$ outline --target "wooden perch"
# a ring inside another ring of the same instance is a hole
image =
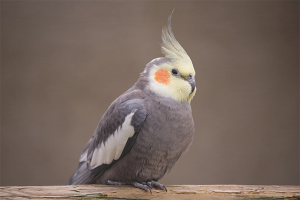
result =
[[[300,186],[255,185],[179,185],[167,186],[168,192],[155,189],[152,190],[152,194],[148,192],[129,186],[117,186],[95,185],[77,185],[73,186],[0,186],[0,199],[154,199],[178,200],[185,199],[216,200],[220,199],[225,200],[254,199],[273,199],[296,200],[300,200]]]

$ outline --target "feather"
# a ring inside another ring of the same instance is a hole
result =
[[[192,66],[192,64],[191,60],[186,52],[176,39],[172,31],[171,22],[172,15],[174,10],[173,10],[171,15],[169,16],[168,21],[168,25],[162,29],[162,41],[161,50],[163,54],[173,62],[176,62],[181,61],[190,63]]]

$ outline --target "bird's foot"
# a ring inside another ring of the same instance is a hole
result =
[[[126,185],[126,183],[113,181],[109,180],[105,180],[105,184],[110,185]]]
[[[162,189],[160,190],[165,190],[167,193],[167,189],[164,185],[154,181],[151,181],[147,182],[147,185],[151,187],[151,188],[155,187],[154,188]]]
[[[154,188],[156,188],[167,191],[166,187],[164,185],[154,181],[150,181],[146,182],[141,182],[143,183],[133,182],[131,183],[134,187],[145,190],[146,191],[148,191],[149,190],[151,194],[152,194],[152,193],[151,189]]]
[[[135,182],[131,182],[130,184],[137,188],[147,191],[149,190],[152,195],[152,193],[151,189],[154,188],[155,188],[167,191],[166,187],[164,185],[154,181],[149,181],[147,182],[140,182],[142,183]],[[108,185],[127,185],[127,183],[120,182],[108,180],[105,180],[104,183]]]
[[[151,187],[149,185],[148,186],[146,182],[139,183],[137,182],[133,182],[131,183],[134,187],[147,191],[149,190],[152,195]]]

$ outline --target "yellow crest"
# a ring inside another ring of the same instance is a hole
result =
[[[191,74],[195,75],[195,71],[192,62],[190,58],[186,52],[176,39],[172,31],[171,22],[171,20],[173,12],[172,13],[168,19],[168,25],[162,29],[162,43],[161,50],[164,55],[172,61],[175,66],[179,69],[182,74],[187,74],[191,73]]]

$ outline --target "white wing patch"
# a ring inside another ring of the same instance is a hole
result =
[[[127,142],[128,139],[134,135],[134,128],[131,124],[131,121],[134,114],[136,110],[135,110],[125,117],[125,120],[122,125],[118,127],[116,131],[111,135],[108,138],[108,139],[94,150],[92,157],[90,161],[87,160],[87,151],[83,154],[81,156],[79,162],[86,161],[90,162],[91,167],[94,168],[99,166],[103,164],[109,164],[114,160],[115,160],[119,159]]]

